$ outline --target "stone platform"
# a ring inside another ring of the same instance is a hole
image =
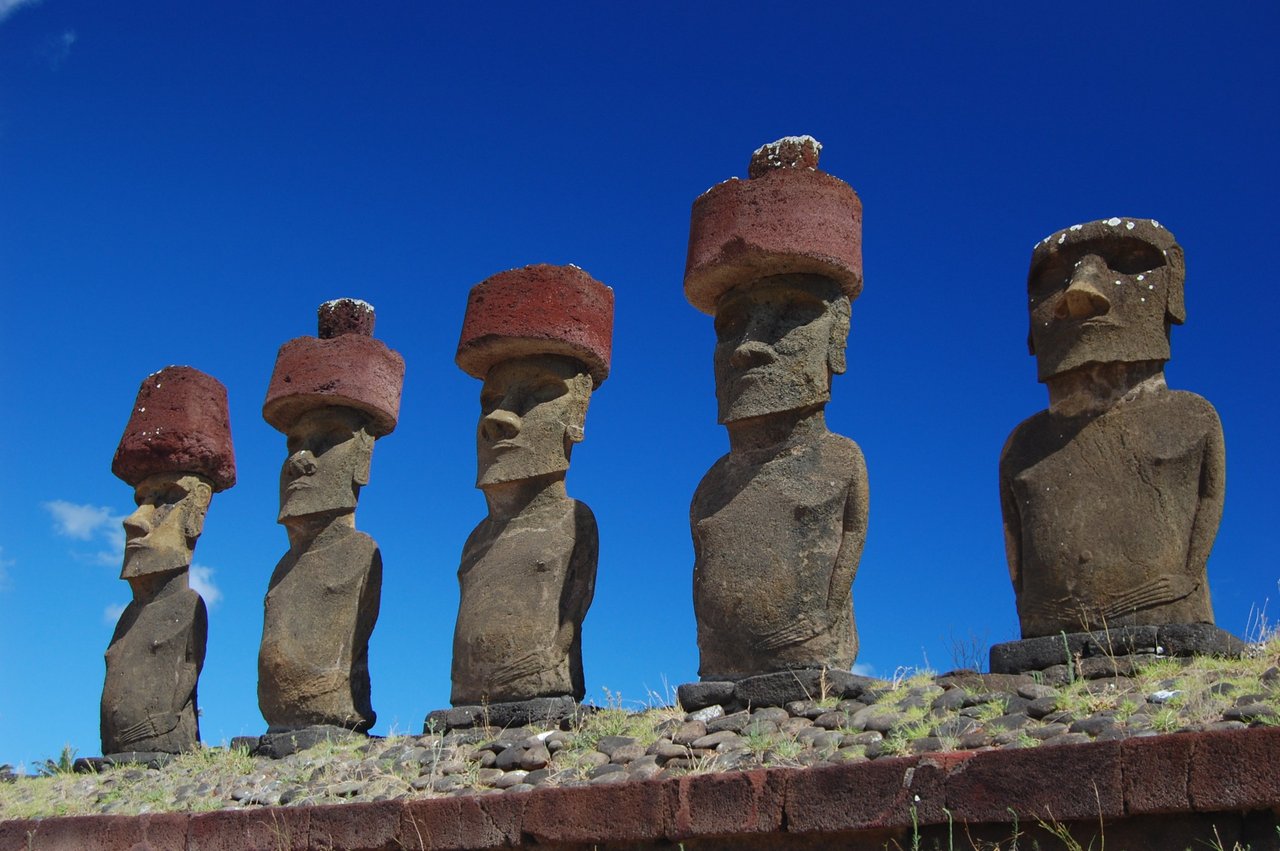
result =
[[[1025,639],[993,645],[990,651],[990,672],[1012,674],[1035,671],[1052,672],[1057,668],[1072,668],[1068,675],[1088,678],[1129,674],[1134,662],[1144,662],[1160,658],[1182,658],[1200,655],[1239,657],[1247,651],[1248,645],[1232,634],[1210,623],[1131,626],[1090,632],[1070,633]]]

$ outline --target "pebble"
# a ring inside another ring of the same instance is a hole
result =
[[[689,714],[666,713],[655,723],[653,739],[615,734],[584,742],[577,732],[556,729],[462,730],[416,737],[370,738],[346,749],[307,750],[278,760],[254,757],[247,772],[211,776],[174,761],[161,770],[127,766],[77,778],[69,788],[83,811],[105,813],[341,803],[417,797],[521,793],[545,786],[571,787],[675,776],[687,771],[718,771],[775,766],[800,767],[960,749],[979,750],[1064,745],[1165,734],[1169,730],[1236,730],[1280,721],[1280,666],[1244,685],[1220,686],[1198,694],[1181,678],[1143,682],[1130,678],[1124,665],[1108,667],[1082,687],[1063,666],[1062,680],[959,672],[938,678],[938,685],[877,687],[861,692],[859,700],[797,700],[784,707],[762,707],[726,714],[719,705]],[[928,722],[928,735],[904,743],[898,736],[918,720]],[[1090,713],[1077,698],[1088,692],[1113,707]],[[0,772],[2,782],[18,784],[16,800],[22,800],[27,777]],[[154,790],[144,797],[126,798],[133,786]],[[1221,707],[1217,717],[1203,717],[1205,705]],[[1074,714],[1058,706],[1078,707]]]

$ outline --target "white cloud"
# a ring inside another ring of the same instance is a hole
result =
[[[873,665],[862,663],[855,663],[852,667],[851,672],[856,675],[870,677],[874,677],[875,675]]]
[[[105,623],[109,626],[114,627],[125,610],[127,605],[121,604],[108,604],[104,610],[103,618]]]
[[[194,563],[190,566],[189,577],[190,585],[204,600],[207,606],[213,608],[222,598],[223,594],[212,580],[213,569],[207,566]]]
[[[53,516],[57,533],[81,540],[91,540],[95,535],[121,523],[124,517],[113,514],[111,509],[106,507],[72,503],[64,500],[55,500],[43,503],[43,507]]]
[[[37,5],[42,0],[0,0],[0,22],[1,22],[21,7]]]

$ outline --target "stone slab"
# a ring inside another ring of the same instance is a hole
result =
[[[463,705],[429,712],[424,722],[424,733],[479,727],[519,727],[531,724],[547,723],[555,725],[574,717],[581,711],[576,700],[570,696],[532,698],[525,701],[502,702],[483,705]]]
[[[1240,656],[1248,649],[1245,643],[1230,633],[1212,624],[1171,624],[1132,626],[1114,629],[1046,636],[996,644],[990,649],[990,670],[994,673],[1014,674],[1045,669],[1055,665],[1072,664],[1077,654],[1083,659],[1139,655],[1162,657],[1184,657],[1196,655]]]
[[[332,725],[316,725],[291,730],[271,731],[259,738],[257,746],[252,752],[256,755],[279,759],[311,748],[325,742],[345,742],[362,740],[366,737],[362,734]]]
[[[712,680],[683,684],[678,687],[677,694],[680,706],[690,713],[712,706],[722,706],[727,713],[764,707],[783,707],[791,701],[827,698],[855,699],[875,683],[873,679],[838,670],[802,669],[762,674],[734,681]]]

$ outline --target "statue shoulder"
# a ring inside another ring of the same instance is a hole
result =
[[[1038,412],[1019,423],[1007,437],[1000,454],[999,466],[1002,478],[1026,467],[1030,462],[1031,456],[1039,454],[1037,450],[1042,447],[1049,435],[1061,429],[1061,424],[1055,422],[1047,409]]]

